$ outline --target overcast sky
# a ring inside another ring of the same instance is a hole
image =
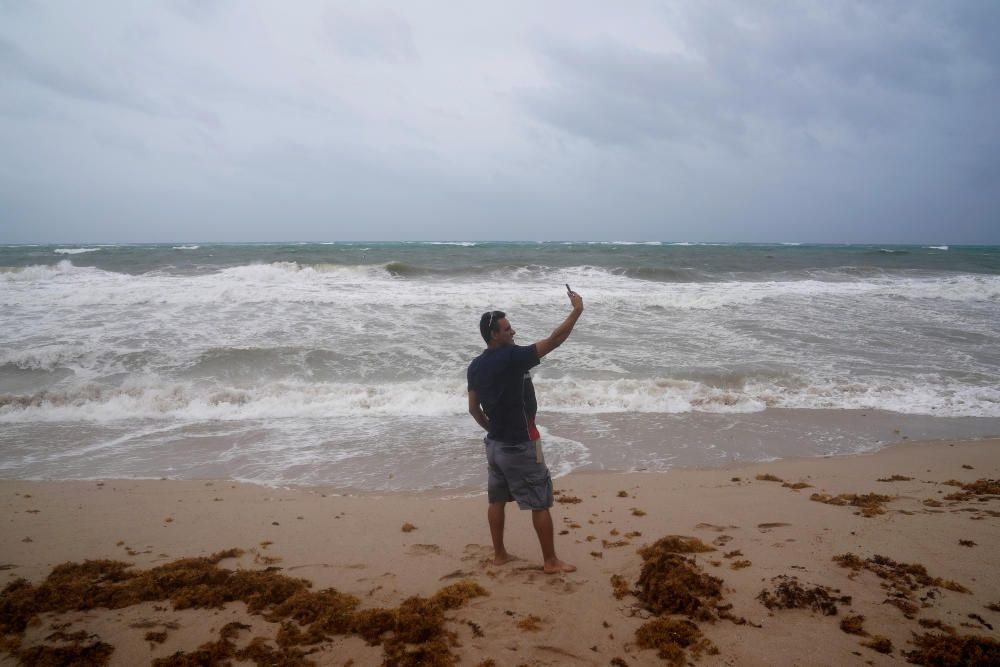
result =
[[[357,2],[210,0],[51,2],[0,0],[0,242],[89,242],[328,240],[609,240],[1000,243],[1000,3],[995,0],[605,2]]]

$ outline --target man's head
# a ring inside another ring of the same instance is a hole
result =
[[[480,332],[484,340],[489,346],[497,347],[513,344],[513,338],[516,332],[513,329],[506,318],[506,314],[503,311],[496,310],[486,312],[481,316],[480,323]]]

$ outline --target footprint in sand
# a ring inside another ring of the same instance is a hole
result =
[[[720,535],[712,541],[712,544],[716,546],[723,546],[734,539],[728,535]]]
[[[792,525],[788,523],[778,522],[771,522],[769,523],[764,523],[758,524],[757,528],[763,533],[771,532],[772,529],[780,527],[786,527]]]
[[[493,549],[489,546],[477,544],[467,544],[463,551],[462,561],[475,561],[481,564],[492,564],[493,554]]]
[[[717,532],[724,532],[727,528],[723,526],[720,526],[707,523],[700,523],[695,526],[695,529],[700,529],[711,530]]]
[[[316,563],[314,564],[304,564],[287,567],[285,571],[292,571],[307,568],[332,568],[334,567],[359,570],[363,569],[367,569],[368,565],[361,563],[343,565],[337,565],[325,563]]]
[[[435,544],[414,544],[407,550],[407,554],[412,555],[428,555],[430,554],[437,555],[441,553],[441,548]]]
[[[571,594],[577,591],[577,584],[567,580],[562,576],[556,576],[548,575],[545,584],[547,589],[552,592],[559,594]]]

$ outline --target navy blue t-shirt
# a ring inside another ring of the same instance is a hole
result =
[[[476,392],[479,403],[490,422],[489,438],[506,443],[517,443],[540,438],[534,423],[537,408],[537,404],[529,370],[540,363],[535,344],[528,346],[514,345],[487,349],[470,363],[467,373],[468,389]]]

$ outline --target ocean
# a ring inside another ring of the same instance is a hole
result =
[[[467,413],[465,369],[484,346],[477,329],[479,314],[492,308],[506,311],[522,345],[545,337],[570,312],[564,282],[584,297],[585,311],[571,338],[533,371],[546,456],[553,474],[592,470],[657,470],[867,452],[903,439],[986,437],[1000,434],[1000,247],[585,242],[453,243],[382,243],[51,245],[0,247],[0,479],[144,478],[233,479],[271,485],[311,485],[375,491],[482,488],[485,476],[480,429]]]

